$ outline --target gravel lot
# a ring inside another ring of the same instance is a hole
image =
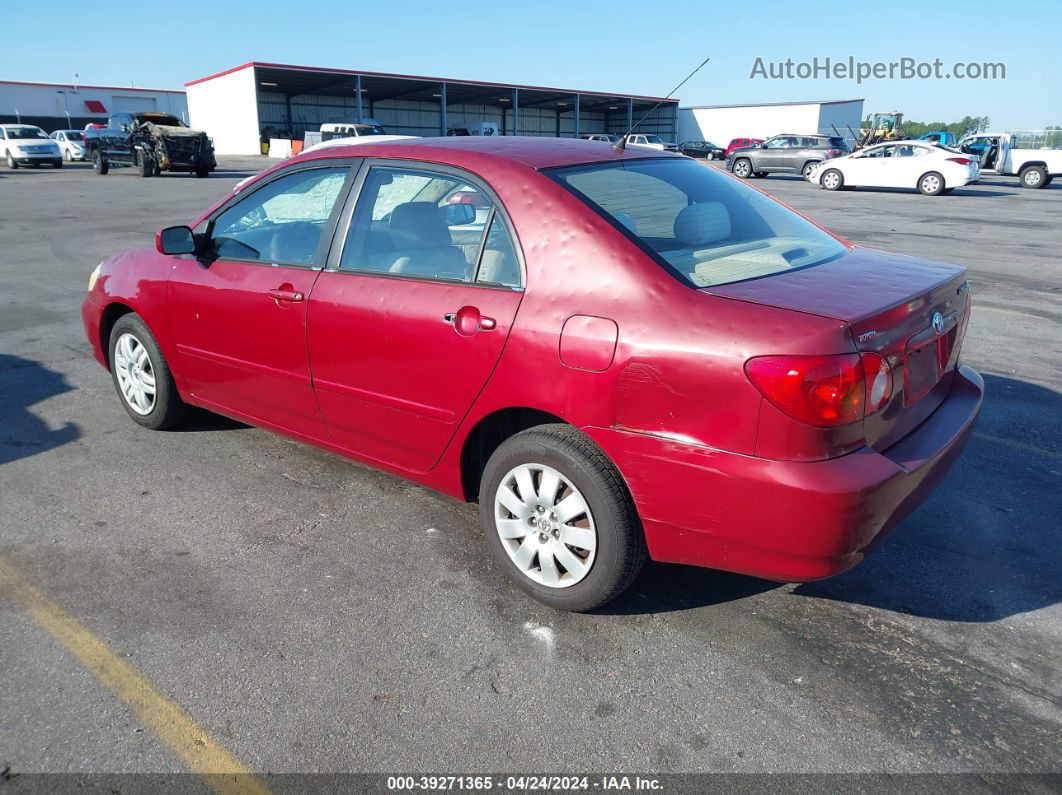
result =
[[[939,199],[901,192],[826,193],[795,178],[771,177],[754,183],[854,242],[968,265],[976,304],[963,358],[987,377],[984,415],[966,455],[937,492],[858,569],[827,582],[795,586],[676,566],[651,565],[629,593],[598,615],[561,615],[525,598],[496,571],[480,538],[474,508],[266,432],[202,413],[179,432],[151,433],[129,421],[83,337],[79,309],[91,267],[115,250],[149,243],[155,228],[187,220],[267,160],[231,158],[207,181],[179,175],[142,180],[126,168],[98,178],[87,165],[0,173],[0,556],[82,623],[237,758],[256,771],[551,772],[601,771],[852,772],[1062,772],[1062,542],[1062,182],[1040,191],[1020,190],[1015,178],[992,178]],[[0,589],[0,664],[5,688],[0,709],[0,768],[29,772],[180,772],[185,767],[172,750]]]

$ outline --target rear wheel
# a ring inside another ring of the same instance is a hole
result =
[[[1041,166],[1034,166],[1023,169],[1019,175],[1019,184],[1025,188],[1037,189],[1045,187],[1050,181],[1046,173],[1046,169]]]
[[[187,407],[179,395],[171,373],[152,334],[138,314],[130,313],[119,318],[112,329],[109,341],[109,360],[112,378],[120,399],[129,416],[139,425],[154,430],[161,430],[175,426],[185,417]]]
[[[99,150],[94,150],[92,157],[94,170],[97,175],[106,175],[109,170],[109,164],[103,157]]]
[[[490,550],[509,578],[532,597],[555,608],[570,611],[590,611],[620,594],[636,578],[646,559],[644,539],[632,500],[615,466],[591,440],[571,426],[556,424],[535,427],[510,437],[491,455],[483,474],[480,493],[481,520]]]
[[[813,170],[818,166],[821,161],[810,161],[805,163],[802,170],[802,175],[806,181],[810,182]]]
[[[941,194],[946,188],[943,176],[937,172],[928,172],[921,177],[918,182],[918,188],[921,193],[928,196],[936,196]]]
[[[733,169],[733,173],[740,178],[747,179],[752,176],[753,172],[751,161],[746,158],[740,158],[734,164]]]
[[[821,187],[830,191],[836,191],[844,188],[844,178],[842,173],[836,168],[830,168],[822,176],[820,180]]]

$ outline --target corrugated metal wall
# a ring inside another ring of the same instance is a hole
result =
[[[300,139],[307,130],[317,130],[323,123],[355,120],[357,116],[356,98],[349,96],[308,95],[290,97],[290,120],[289,103],[281,93],[259,91],[259,124]],[[363,116],[376,119],[389,133],[420,136],[440,135],[440,110],[437,104],[420,101],[394,99],[363,103]],[[514,134],[534,136],[574,136],[574,107],[559,112],[555,108],[521,107],[519,111],[519,130]],[[449,127],[469,126],[482,121],[494,122],[507,134],[514,135],[512,109],[488,105],[470,105],[454,104],[447,107],[447,123]],[[611,113],[582,110],[580,114],[580,134],[603,132],[621,134],[627,130],[627,116],[625,104],[622,109]],[[669,141],[675,138],[675,110],[672,105],[656,109],[639,127],[639,132],[659,134]],[[636,111],[635,122],[640,117]]]

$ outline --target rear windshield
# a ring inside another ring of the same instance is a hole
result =
[[[813,266],[840,257],[848,249],[826,232],[779,203],[734,178],[692,160],[668,158],[620,161],[544,170],[546,174],[577,196],[662,264],[693,287],[705,287],[761,277],[793,269]]]
[[[840,137],[829,137],[828,140],[831,146],[835,148],[848,150],[848,145],[844,138]]]
[[[68,141],[79,141],[83,140],[83,136],[82,132],[78,131],[70,130],[65,133]]]

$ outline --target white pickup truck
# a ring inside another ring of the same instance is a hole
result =
[[[1018,177],[1020,186],[1027,188],[1042,188],[1051,183],[1054,176],[1062,176],[1062,148],[1024,148],[1024,142],[1016,133],[971,133],[960,140],[958,146],[963,152],[980,158],[980,171]]]

